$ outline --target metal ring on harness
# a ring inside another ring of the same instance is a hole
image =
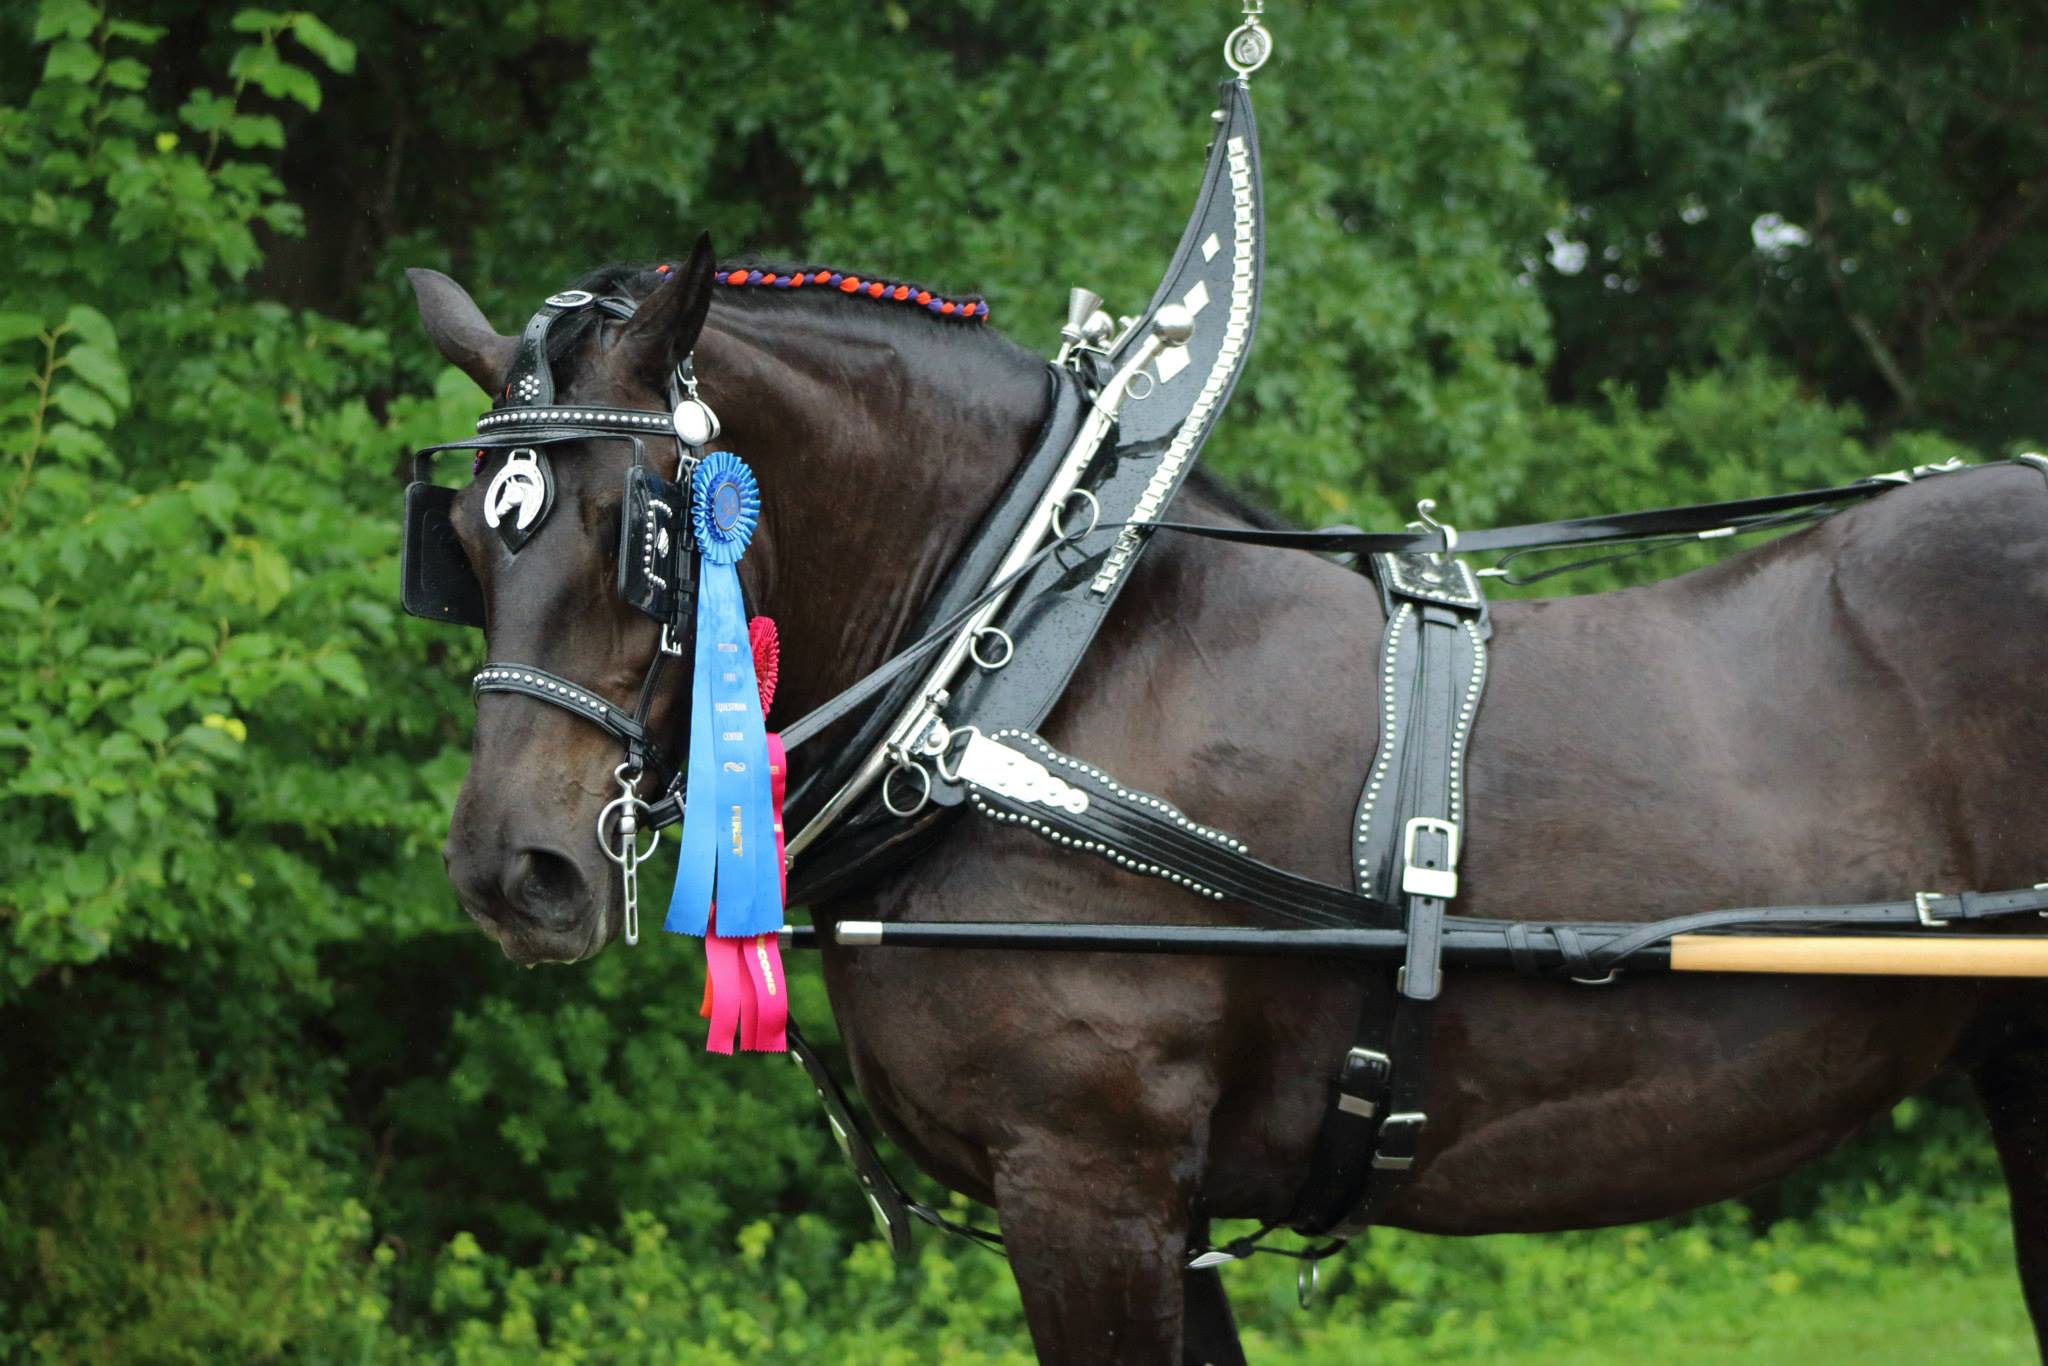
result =
[[[1263,11],[1263,0],[1247,0],[1244,9],[1244,22],[1227,36],[1223,47],[1224,61],[1242,82],[1266,63],[1274,48],[1270,32],[1260,23],[1259,17]]]
[[[975,665],[992,673],[1005,667],[1014,659],[1015,647],[1013,639],[1003,629],[991,625],[979,628],[970,638],[969,655]],[[1000,640],[1004,648],[1000,658],[992,661],[984,657],[980,650],[980,642],[983,635],[991,635]]]
[[[1297,1271],[1297,1298],[1299,1306],[1303,1309],[1310,1309],[1319,1281],[1319,1259],[1304,1259],[1299,1263]]]
[[[1075,488],[1069,492],[1051,514],[1050,524],[1056,538],[1063,541],[1076,541],[1084,538],[1093,532],[1100,519],[1100,503],[1092,492],[1083,488]],[[1064,529],[1063,516],[1068,500],[1077,497],[1086,501],[1091,518],[1085,529],[1071,535]]]
[[[917,814],[930,800],[932,788],[932,777],[930,771],[922,765],[904,757],[899,757],[898,761],[883,780],[881,786],[881,799],[884,806],[890,813],[900,818],[908,818]],[[891,783],[898,774],[906,769],[916,774],[921,782],[921,788],[914,803],[906,808],[898,807],[891,797]]]

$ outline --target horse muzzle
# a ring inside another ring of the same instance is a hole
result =
[[[556,847],[524,843],[495,851],[478,847],[452,833],[443,853],[449,879],[465,912],[496,940],[509,959],[526,965],[543,961],[574,962],[591,956],[609,940],[612,868],[599,858],[581,859]]]

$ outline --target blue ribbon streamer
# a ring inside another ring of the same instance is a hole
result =
[[[700,556],[689,748],[680,862],[664,930],[701,936],[707,932],[713,897],[717,899],[717,932],[728,937],[773,933],[783,925],[783,908],[765,730],[737,567],[758,517],[759,491],[745,463],[729,452],[714,452],[698,465],[692,480],[692,521]]]

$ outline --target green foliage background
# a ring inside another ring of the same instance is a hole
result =
[[[1226,7],[1206,0],[596,5],[574,0],[336,0],[315,12],[232,9],[191,0],[47,0],[0,13],[0,1075],[0,1359],[49,1362],[1024,1361],[1015,1294],[995,1259],[927,1242],[908,1268],[884,1257],[791,1068],[701,1055],[690,955],[658,943],[574,972],[512,973],[455,914],[435,854],[464,761],[473,640],[402,619],[395,604],[399,474],[407,448],[467,427],[477,400],[417,335],[401,267],[448,268],[507,326],[549,288],[601,259],[658,257],[708,226],[723,244],[986,289],[1012,336],[1049,351],[1067,286],[1086,282],[1129,308],[1157,278],[1192,190]],[[1950,456],[1997,457],[2046,438],[2048,14],[1990,3],[1428,0],[1364,6],[1274,3],[1281,55],[1258,82],[1271,218],[1271,277],[1259,352],[1212,460],[1300,519],[1390,526],[1424,493],[1468,525],[1813,485]],[[1994,1162],[1960,1093],[1902,1107],[1870,1142],[1756,1201],[1652,1228],[1541,1239],[1380,1239],[1334,1268],[1322,1313],[1292,1315],[1289,1267],[1234,1268],[1239,1307],[1268,1361],[1597,1360],[1616,1334],[1667,1331],[1674,1361],[1762,1303],[1906,1306],[1987,1361],[2024,1351],[2010,1274]],[[799,978],[800,1013],[824,1027],[822,991]]]

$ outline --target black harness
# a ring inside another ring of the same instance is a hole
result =
[[[1315,1260],[1366,1227],[1416,1161],[1426,1124],[1426,1053],[1445,966],[1486,966],[1589,982],[1666,965],[1673,936],[1734,927],[1844,926],[1913,931],[2048,912],[2048,889],[1932,895],[1868,905],[1735,909],[1630,925],[1509,923],[1452,917],[1464,816],[1463,762],[1484,689],[1490,628],[1477,574],[1456,553],[1578,546],[1635,548],[1794,526],[1947,467],[1900,472],[1828,490],[1461,534],[1429,519],[1401,534],[1220,528],[1162,521],[1243,370],[1257,316],[1263,237],[1256,136],[1244,74],[1265,57],[1265,32],[1250,18],[1230,47],[1241,76],[1224,84],[1202,190],[1167,275],[1144,314],[1118,329],[1088,292],[1076,290],[1044,430],[899,650],[880,668],[781,733],[789,752],[856,715],[851,739],[810,769],[788,804],[791,903],[827,901],[903,866],[962,808],[1214,900],[1235,902],[1262,924],[1244,927],[839,922],[837,944],[1338,956],[1387,966],[1371,975],[1352,1046],[1335,1068],[1311,1170],[1286,1225],[1323,1242],[1289,1255]],[[1260,862],[1242,840],[1055,748],[1036,735],[1145,548],[1157,531],[1363,558],[1387,609],[1375,680],[1380,740],[1354,819],[1352,886],[1331,885]],[[419,451],[406,497],[401,596],[406,611],[429,620],[485,626],[486,600],[450,523],[454,491],[430,483],[432,456],[447,449],[477,450],[488,521],[515,556],[553,506],[548,447],[579,440],[630,440],[617,591],[661,626],[661,640],[631,711],[551,672],[511,661],[486,664],[473,688],[534,698],[584,718],[621,742],[620,794],[598,817],[598,841],[625,873],[627,942],[637,938],[637,836],[681,819],[681,783],[671,748],[646,728],[668,658],[689,650],[695,599],[686,488],[662,478],[647,459],[648,442],[675,442],[683,482],[718,428],[685,361],[671,380],[668,413],[557,403],[546,347],[551,324],[582,309],[628,320],[636,302],[575,291],[552,296],[525,326],[511,379],[472,437]],[[793,1026],[790,1049],[813,1082],[892,1249],[907,1255],[912,1218],[998,1246],[1001,1240],[910,1199],[883,1165],[837,1082]],[[1197,1249],[1190,1266],[1207,1267],[1256,1251],[1271,1226],[1225,1247]],[[815,947],[816,931],[792,928],[785,942]]]

